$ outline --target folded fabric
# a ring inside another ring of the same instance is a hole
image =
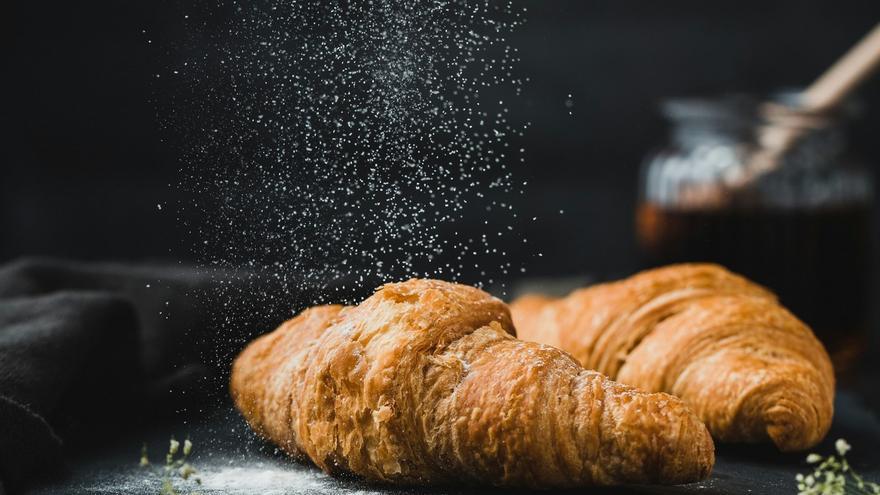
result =
[[[47,259],[24,259],[0,267],[0,485],[11,491],[37,474],[44,475],[61,465],[63,450],[80,440],[112,431],[113,423],[130,427],[138,423],[137,414],[177,410],[184,395],[188,406],[205,403],[213,391],[225,397],[223,377],[211,381],[212,369],[225,369],[236,351],[251,337],[265,330],[274,321],[289,316],[294,308],[262,304],[263,312],[235,312],[242,317],[225,325],[212,315],[230,319],[230,315],[205,306],[205,301],[216,301],[217,287],[222,286],[226,299],[233,298],[240,304],[254,304],[260,293],[252,285],[266,283],[239,277],[218,278],[217,272],[171,265],[138,265],[65,262]]]
[[[0,477],[12,487],[40,467],[51,469],[61,457],[61,442],[55,431],[74,429],[79,420],[100,412],[108,406],[107,401],[122,396],[127,384],[141,383],[135,340],[137,324],[132,306],[124,300],[106,293],[65,291],[47,295],[0,300],[0,425]]]

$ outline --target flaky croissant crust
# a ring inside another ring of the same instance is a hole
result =
[[[718,440],[734,442],[756,442],[770,439],[783,451],[805,450],[819,442],[829,430],[833,414],[834,374],[827,352],[808,327],[781,306],[771,292],[714,264],[682,264],[646,271],[624,280],[581,289],[560,300],[528,295],[511,305],[520,338],[555,345],[573,354],[585,367],[598,370],[619,381],[647,390],[667,392],[682,398],[701,417]]]
[[[611,381],[580,366],[572,357],[556,348],[515,339],[507,305],[475,288],[433,280],[413,280],[385,286],[357,307],[327,306],[312,308],[250,344],[235,361],[230,387],[237,406],[256,431],[296,457],[307,458],[329,473],[353,474],[369,480],[408,484],[457,483],[550,487],[629,483],[682,483],[706,478],[714,461],[714,447],[704,424],[676,398],[665,394],[647,394]]]

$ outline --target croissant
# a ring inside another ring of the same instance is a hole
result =
[[[706,478],[714,462],[714,446],[704,424],[678,399],[666,394],[641,392],[584,369],[568,354],[552,347],[516,340],[507,305],[475,288],[433,280],[412,280],[384,286],[357,307],[325,306],[311,308],[251,343],[234,361],[230,389],[236,405],[253,429],[294,457],[308,459],[328,473],[396,484],[487,484],[503,486],[560,487],[630,483],[684,483]]]
[[[714,264],[681,264],[643,272],[624,280],[577,290],[561,300],[529,295],[514,301],[510,308],[520,338],[552,345],[568,351],[587,368],[594,369],[618,381],[646,390],[667,392],[683,399],[702,419],[716,439],[725,442],[757,442],[771,440],[782,451],[800,451],[818,443],[828,431],[833,417],[834,377],[829,355],[810,329],[780,305],[771,292]]]

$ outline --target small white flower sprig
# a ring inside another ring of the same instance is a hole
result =
[[[838,439],[835,443],[835,448],[838,454],[826,457],[813,453],[809,454],[806,459],[807,463],[816,465],[814,471],[809,475],[797,474],[796,476],[798,495],[880,495],[880,487],[877,483],[865,481],[860,475],[853,471],[845,457],[847,452],[851,450],[850,444],[844,439]]]
[[[185,480],[189,480],[192,477],[195,482],[200,485],[201,481],[198,477],[192,476],[197,473],[196,469],[188,462],[189,457],[192,451],[193,444],[187,437],[184,441],[182,450],[180,442],[172,436],[170,440],[168,452],[165,457],[165,464],[162,470],[162,482],[161,495],[181,495],[174,486],[172,479],[175,473]],[[148,456],[146,443],[144,443],[141,450],[141,457],[139,463],[140,467],[149,468],[151,465]],[[189,495],[198,495],[195,491]],[[181,457],[176,458],[179,452]]]

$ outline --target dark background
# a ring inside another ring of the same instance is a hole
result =
[[[734,91],[760,94],[809,83],[880,19],[880,0],[772,1],[516,0],[529,6],[528,21],[509,41],[521,54],[520,75],[531,78],[520,101],[511,104],[511,112],[532,123],[525,135],[526,165],[514,169],[530,185],[515,204],[521,222],[517,227],[535,249],[510,249],[512,266],[527,265],[529,275],[543,276],[585,273],[613,277],[629,274],[638,264],[633,225],[639,166],[646,154],[666,140],[667,127],[657,111],[657,102],[668,96],[717,94]],[[182,13],[203,0],[36,2],[13,0],[2,9],[11,39],[4,44],[2,157],[0,161],[0,264],[22,256],[41,255],[83,260],[149,260],[196,261],[189,234],[178,209],[192,200],[180,187],[180,152],[161,125],[159,110],[170,96],[153,75],[180,63],[180,43],[198,43],[198,37],[183,31]],[[60,281],[41,290],[102,287],[151,302],[136,311],[147,318],[141,325],[111,322],[104,328],[76,318],[65,319],[90,331],[142,331],[145,368],[153,382],[152,395],[132,386],[150,414],[160,415],[215,389],[226,397],[224,372],[232,352],[253,334],[263,331],[291,310],[286,295],[272,300],[275,309],[268,308],[265,293],[248,286],[223,295],[236,301],[253,298],[237,316],[265,320],[258,323],[224,322],[238,332],[186,333],[188,326],[212,332],[215,322],[192,322],[183,316],[193,312],[192,288],[208,282],[191,273],[179,280],[151,268],[109,268],[22,261],[0,269],[8,273]],[[99,442],[89,429],[88,445],[117,441],[116,451],[100,450],[73,466],[74,484],[114,485],[129,478],[142,485],[142,471],[113,476],[135,460],[143,432],[117,437],[102,422]],[[719,478],[742,493],[747,480],[778,491],[779,480],[791,481],[796,460],[783,468],[777,457],[757,457],[743,450],[718,467]],[[879,76],[862,87],[861,97],[867,112],[850,130],[852,149],[875,169],[880,163],[880,80]],[[56,355],[34,346],[36,357],[61,365],[87,354],[100,357],[85,361],[113,367],[104,357],[113,341],[84,333],[80,348],[53,345]],[[863,441],[855,451],[870,453],[870,435],[860,428],[876,422],[849,403],[837,408],[840,425],[832,434]],[[876,373],[862,375],[856,389],[877,411]],[[211,373],[199,366],[180,367],[180,360],[209,359],[221,369],[211,387],[202,380]],[[50,377],[88,390],[93,384],[61,366]],[[479,232],[483,218],[480,211],[472,211],[461,230]],[[188,425],[163,426],[150,446],[164,443],[169,431],[185,431]],[[193,438],[212,438],[217,431],[233,433],[228,422],[208,423],[211,431]],[[239,441],[220,440],[211,447],[252,448]],[[47,379],[44,387],[54,393],[67,388]],[[131,416],[106,408],[133,428]],[[45,470],[45,451],[37,451],[40,471]],[[53,299],[39,315],[58,309]],[[196,343],[179,345],[180,334]],[[199,46],[187,45],[184,53],[198,52]],[[139,359],[134,354],[124,359],[130,365]],[[154,330],[161,345],[150,339]],[[51,485],[44,493],[60,491]]]
[[[807,84],[880,19],[880,2],[849,0],[812,2],[596,1],[528,1],[528,22],[509,41],[522,52],[521,74],[530,77],[518,112],[532,124],[525,137],[526,168],[517,171],[530,185],[517,205],[521,218],[541,217],[540,222],[525,222],[518,228],[545,253],[539,258],[522,251],[532,276],[594,271],[622,274],[637,265],[632,223],[639,164],[647,152],[665,141],[666,128],[655,106],[662,97],[740,91],[760,93]],[[150,75],[174,63],[174,40],[185,39],[177,21],[187,2],[99,2],[13,2],[8,9],[12,38],[5,66],[4,142],[0,184],[0,261],[33,254],[92,260],[191,259],[174,208],[157,209],[157,205],[187,201],[177,189],[179,153],[163,141],[155,106],[164,96]],[[871,165],[880,163],[877,131],[880,127],[880,78],[865,85],[860,93],[869,112],[851,130],[852,148]],[[155,43],[147,44],[142,30],[148,30]],[[574,104],[570,110],[564,103],[570,93]]]

